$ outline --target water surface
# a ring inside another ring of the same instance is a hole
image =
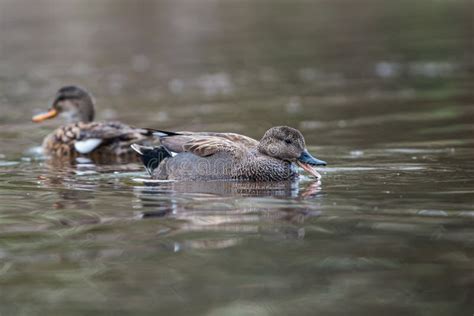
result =
[[[277,315],[401,315],[471,315],[474,311],[474,116],[473,11],[471,1],[279,1],[65,1],[0,1],[0,315],[68,314]],[[319,184],[304,175],[297,183],[266,184],[206,182],[143,182],[148,177],[139,164],[102,165],[84,161],[60,164],[45,160],[36,150],[44,136],[60,123],[52,121],[38,126],[30,122],[31,115],[47,108],[56,90],[62,85],[74,83],[86,87],[96,96],[98,119],[117,119],[139,126],[173,129],[231,131],[259,138],[268,127],[285,124],[301,129],[311,152],[329,163]]]

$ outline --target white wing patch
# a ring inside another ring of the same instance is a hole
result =
[[[141,147],[143,147],[137,144],[132,144],[130,145],[132,149],[138,153],[138,154],[143,155],[143,152],[141,151]]]
[[[101,139],[92,138],[81,141],[76,141],[74,144],[76,151],[82,154],[87,154],[91,152],[95,149],[102,143]]]
[[[156,131],[152,133],[154,136],[160,137],[164,137],[169,136],[168,134],[161,132]]]

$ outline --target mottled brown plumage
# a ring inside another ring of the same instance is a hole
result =
[[[108,160],[113,160],[120,157],[120,161],[136,161],[136,156],[130,148],[131,143],[148,144],[153,144],[154,137],[150,131],[143,129],[131,127],[120,122],[109,121],[93,122],[94,116],[94,105],[91,96],[83,89],[73,86],[62,87],[58,92],[48,113],[36,115],[32,120],[38,122],[55,117],[59,115],[65,116],[69,123],[58,128],[46,137],[43,142],[43,148],[46,154],[53,157],[73,158],[79,156],[86,156],[93,159]]]
[[[296,129],[284,126],[269,129],[260,141],[238,134],[216,133],[173,133],[161,131],[156,132],[160,138],[161,146],[155,148],[133,145],[134,149],[139,153],[146,168],[154,179],[192,180],[233,180],[256,181],[281,181],[294,179],[298,175],[296,163],[317,178],[321,177],[312,166],[327,164],[313,157],[307,152],[302,134]],[[177,153],[173,158],[172,152]]]
[[[202,147],[202,150],[209,151],[214,147],[217,149],[221,146],[225,146],[226,143],[231,146],[237,145],[241,145],[245,147],[256,147],[259,143],[257,140],[240,134],[232,133],[204,132],[191,132],[183,131],[175,133],[157,131],[156,135],[160,137],[161,144],[165,146],[170,151],[177,153],[188,151],[186,146],[195,148]]]

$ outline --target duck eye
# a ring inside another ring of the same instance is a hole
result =
[[[285,139],[285,143],[287,144],[291,144],[293,142],[289,139]]]

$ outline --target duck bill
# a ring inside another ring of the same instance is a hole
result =
[[[297,161],[297,165],[299,166],[313,176],[318,179],[322,178],[321,177],[320,173],[315,170],[315,168],[308,164],[306,164],[300,161]]]
[[[305,149],[296,162],[298,166],[299,166],[316,178],[320,180],[321,176],[316,170],[313,166],[326,166],[326,162],[318,159],[314,157],[306,150]]]
[[[32,121],[37,123],[49,119],[56,117],[58,115],[58,111],[54,109],[50,109],[48,112],[36,115],[32,118]]]

